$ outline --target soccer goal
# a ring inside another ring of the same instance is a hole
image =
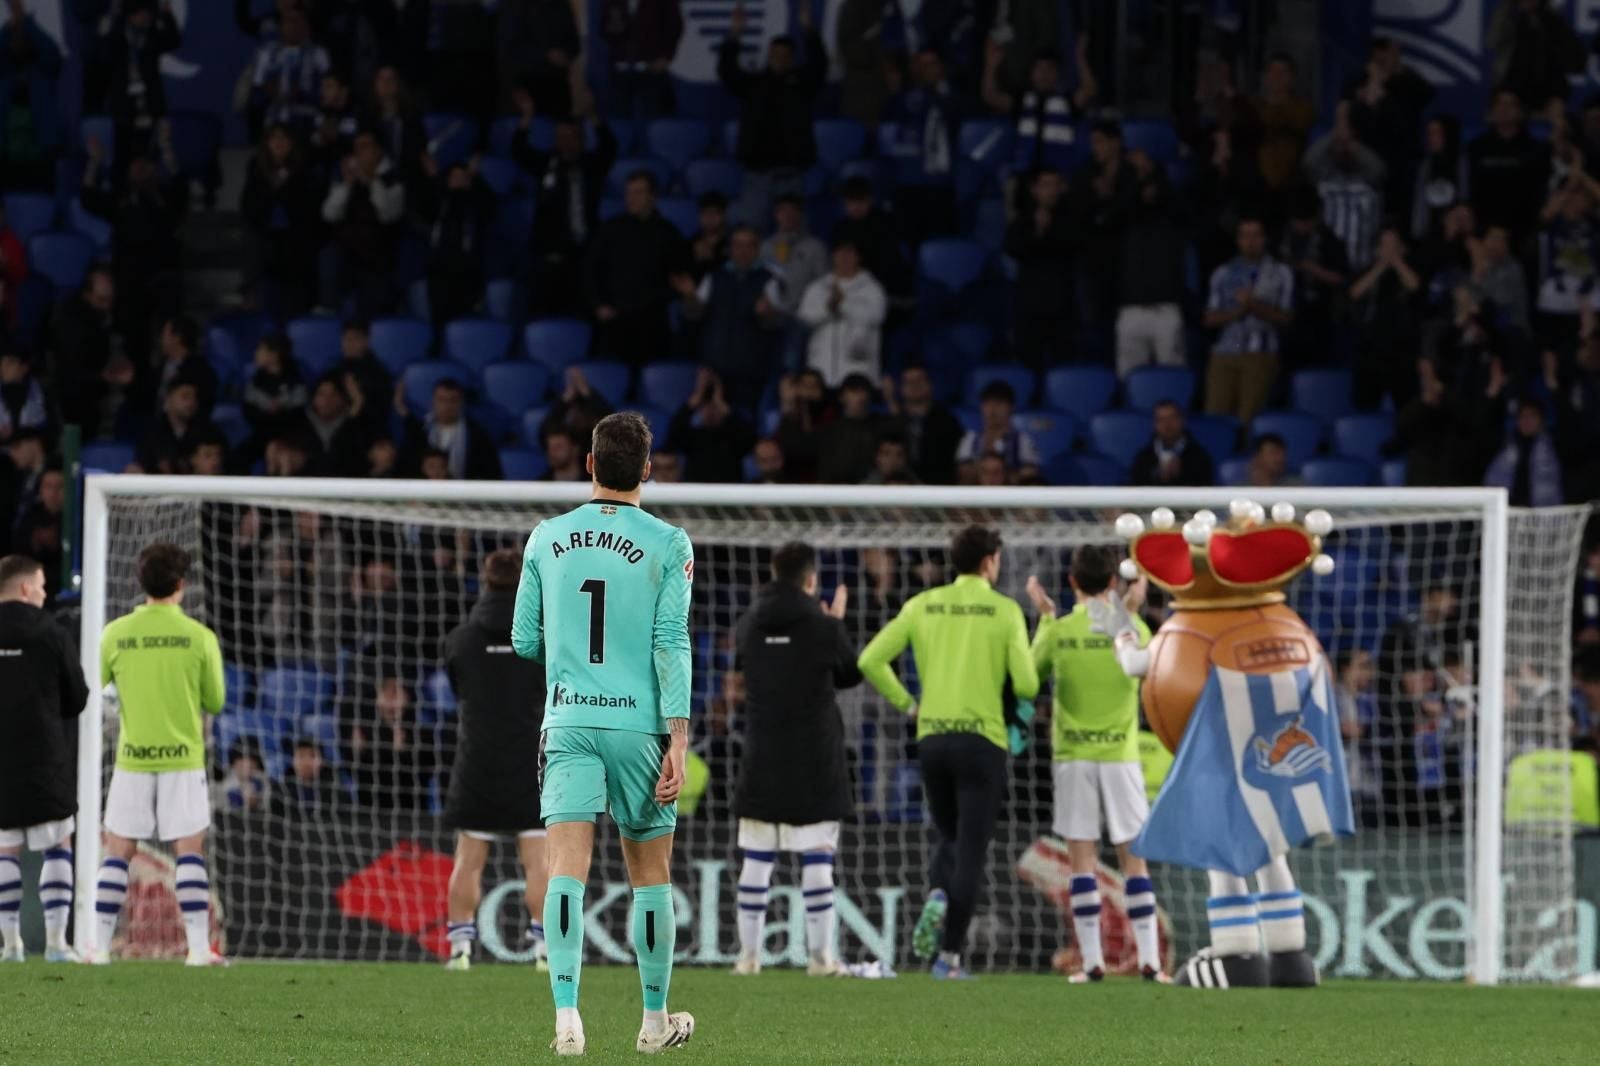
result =
[[[228,704],[211,729],[215,816],[210,848],[220,934],[231,956],[424,961],[442,953],[451,840],[438,822],[458,729],[453,697],[438,664],[440,638],[472,608],[481,557],[501,547],[519,548],[536,522],[586,497],[585,485],[90,476],[86,482],[82,580],[84,668],[96,675],[100,628],[135,605],[134,559],[152,539],[176,541],[195,557],[187,608],[219,631],[228,667]],[[1506,981],[1556,981],[1593,965],[1595,920],[1577,900],[1564,773],[1539,776],[1540,802],[1507,797],[1529,762],[1568,749],[1570,601],[1585,510],[1511,511],[1499,490],[1289,490],[1259,497],[1332,512],[1331,575],[1302,575],[1289,594],[1349,681],[1347,749],[1362,830],[1355,839],[1295,854],[1313,951],[1327,975]],[[1087,543],[1121,546],[1112,524],[1121,511],[1226,509],[1239,490],[859,488],[853,487],[647,486],[646,506],[687,529],[695,542],[693,751],[698,756],[680,823],[676,868],[683,962],[726,965],[736,949],[733,787],[743,694],[732,661],[731,634],[782,541],[804,539],[820,550],[822,590],[849,587],[848,628],[861,645],[916,591],[950,579],[944,551],[954,530],[973,521],[998,526],[1005,542],[1000,589],[1018,598],[1030,573],[1063,598],[1071,550]],[[929,837],[908,723],[863,687],[842,698],[857,805],[839,856],[841,954],[908,963],[911,920],[920,902]],[[1050,839],[1049,702],[1042,694],[1030,748],[1018,758],[971,945],[977,967],[1030,970],[1065,964],[1071,951],[1062,849]],[[92,929],[101,798],[115,749],[115,704],[94,693],[81,725],[77,921]],[[161,855],[143,855],[118,951],[160,955],[178,927]],[[626,894],[619,850],[607,831],[588,896],[591,959],[627,959]],[[508,853],[487,879],[478,921],[486,950],[501,960],[527,959],[517,877]],[[1203,874],[1161,867],[1154,872],[1168,951],[1181,958],[1206,938]],[[779,870],[767,946],[772,963],[805,958],[798,871]],[[1107,952],[1115,969],[1126,929],[1107,870]]]

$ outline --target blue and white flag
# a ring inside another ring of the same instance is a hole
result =
[[[1133,850],[1146,859],[1249,876],[1292,848],[1316,839],[1355,834],[1335,696],[1325,658],[1311,667],[1269,674],[1248,674],[1215,666],[1187,727],[1175,761]]]

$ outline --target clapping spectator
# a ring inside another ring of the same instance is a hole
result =
[[[815,478],[817,458],[817,434],[823,419],[826,388],[820,373],[807,368],[799,373],[781,378],[778,385],[780,417],[776,439],[784,459],[783,468],[789,479],[795,481],[809,481]]]
[[[1480,224],[1505,226],[1512,234],[1519,236],[1531,232],[1545,198],[1550,162],[1548,147],[1532,137],[1525,124],[1523,106],[1517,94],[1507,89],[1495,93],[1489,116],[1489,129],[1468,144],[1469,187],[1472,207]]]
[[[418,420],[405,408],[403,384],[397,388],[397,406],[407,419],[408,449],[414,457],[411,464],[414,469],[424,448],[438,449],[447,455],[450,478],[461,480],[499,480],[502,475],[498,452],[491,435],[466,414],[466,391],[460,383],[446,378],[434,386],[430,411]]]
[[[182,461],[189,453],[195,441],[219,436],[218,431],[200,411],[197,387],[189,381],[177,380],[167,392],[158,419],[146,434],[137,451],[137,462],[146,474],[179,474]]]
[[[28,358],[17,351],[0,352],[0,444],[10,440],[17,432],[25,430],[46,433],[51,425],[51,409],[42,383],[34,377]]]
[[[427,136],[420,113],[394,65],[379,67],[373,78],[370,100],[360,128],[376,137],[382,151],[402,183],[409,186],[421,178],[423,155],[428,152]]]
[[[484,252],[493,205],[493,195],[477,175],[478,158],[474,156],[470,163],[450,165],[441,176],[435,176],[427,211],[429,216],[427,277],[431,322],[444,323],[471,313],[482,300],[486,262]],[[431,157],[425,157],[425,170],[434,171]]]
[[[1492,75],[1495,88],[1514,94],[1525,109],[1535,112],[1557,111],[1564,105],[1569,91],[1568,76],[1582,70],[1584,63],[1583,51],[1578,39],[1563,13],[1554,9],[1548,0],[1501,0],[1489,24],[1486,43],[1494,54]]]
[[[271,125],[248,167],[241,202],[241,213],[258,237],[263,288],[261,306],[284,319],[304,312],[311,304],[320,229],[320,188],[310,163],[285,125]]]
[[[1411,236],[1416,240],[1431,239],[1442,231],[1445,214],[1466,197],[1468,171],[1466,155],[1461,140],[1461,126],[1459,120],[1450,115],[1439,115],[1429,119],[1424,128],[1424,152],[1418,168],[1412,197]]]
[[[1182,406],[1171,400],[1165,400],[1156,404],[1152,412],[1153,432],[1150,442],[1134,456],[1131,468],[1131,483],[1140,486],[1187,487],[1210,486],[1214,478],[1213,456],[1186,430]]]
[[[887,295],[872,274],[862,269],[860,251],[849,241],[838,241],[832,251],[832,271],[813,281],[804,294],[797,315],[811,330],[806,359],[810,368],[819,372],[829,385],[841,383],[850,376],[860,375],[870,382],[881,376],[880,332],[888,310]]]
[[[86,436],[92,439],[113,426],[125,400],[137,378],[136,364],[129,358],[116,317],[117,284],[109,267],[98,266],[91,268],[80,291],[57,306],[51,332],[51,388],[61,406],[63,423],[84,426]]]
[[[902,249],[896,221],[888,210],[875,202],[871,180],[857,175],[846,179],[841,186],[843,215],[836,223],[831,234],[831,242],[835,245],[848,242],[857,248],[862,265],[884,287],[892,305],[898,308],[909,305],[912,300],[912,269]]]
[[[312,388],[309,401],[289,419],[284,431],[302,444],[306,460],[306,472],[313,476],[341,477],[354,476],[361,470],[369,436],[369,429],[352,415],[348,398],[337,372],[330,372],[318,380]],[[303,385],[298,391],[304,396]]]
[[[870,472],[876,453],[878,441],[887,426],[886,420],[872,411],[873,381],[863,375],[853,374],[844,380],[839,389],[836,408],[832,416],[816,432],[817,480],[825,484],[857,484]]]
[[[1278,371],[1280,331],[1292,323],[1294,280],[1290,269],[1267,255],[1265,226],[1258,218],[1242,218],[1237,228],[1238,256],[1215,270],[1211,278],[1204,322],[1207,329],[1220,330],[1207,371],[1206,400],[1208,414],[1232,415],[1245,424],[1265,407]]]
[[[254,354],[254,368],[243,398],[243,413],[252,428],[252,437],[263,442],[281,435],[291,426],[307,400],[307,391],[293,358],[291,341],[284,334],[269,334],[258,342]]]
[[[1529,396],[1518,401],[1515,424],[1504,447],[1492,459],[1483,479],[1486,486],[1507,489],[1511,507],[1546,507],[1559,505],[1565,501],[1561,465],[1552,438],[1546,429],[1543,405]]]
[[[740,41],[748,20],[741,0],[734,7],[728,34],[720,46],[716,73],[727,90],[742,102],[736,156],[746,170],[738,214],[739,220],[758,226],[770,216],[774,199],[784,192],[803,193],[805,171],[816,162],[816,148],[812,124],[814,102],[827,76],[828,56],[813,22],[810,3],[802,3],[795,9],[804,38],[804,64],[798,62],[796,41],[785,33],[769,40],[765,67],[758,71],[747,70],[740,64]]]
[[[371,349],[369,324],[364,319],[349,319],[343,323],[341,333],[341,359],[335,368],[343,384],[350,416],[364,424],[369,433],[387,432],[388,414],[393,388],[392,377],[388,369]]]
[[[754,408],[771,373],[772,329],[781,324],[779,306],[782,296],[781,282],[759,259],[760,239],[752,226],[738,226],[731,235],[729,263],[707,275],[696,285],[688,273],[673,276],[673,286],[681,298],[684,318],[698,326],[698,360],[719,376],[719,388],[725,383],[730,401],[739,407]]]
[[[56,89],[63,61],[60,49],[25,10],[23,0],[6,0],[8,17],[0,47],[0,111],[10,118],[0,129],[0,179],[6,189],[49,188],[52,182],[51,166],[63,143],[63,130]]]
[[[1017,397],[1011,385],[1003,380],[994,380],[985,385],[979,395],[980,429],[966,432],[958,448],[957,456],[962,482],[969,484],[983,484],[981,460],[989,456],[997,457],[1003,465],[1005,483],[1014,484],[1038,477],[1041,458],[1038,448],[1031,435],[1013,425]]]
[[[743,460],[756,443],[756,433],[746,417],[732,408],[724,392],[723,382],[713,370],[701,368],[693,394],[674,416],[667,435],[666,448],[684,456],[690,478],[699,483],[737,483],[743,478]]]
[[[689,250],[678,230],[657,211],[655,178],[646,170],[630,174],[624,188],[624,212],[602,224],[588,252],[585,268],[587,298],[599,323],[598,352],[639,365],[666,352],[669,344],[668,309],[671,294],[670,277],[690,269]]]
[[[690,249],[692,257],[691,277],[697,282],[726,263],[729,256],[732,229],[728,217],[728,200],[722,192],[713,189],[704,192],[697,198],[697,217],[699,228],[690,240]]]
[[[1409,213],[1420,147],[1417,136],[1424,109],[1435,93],[1428,81],[1403,63],[1400,44],[1390,37],[1373,40],[1365,72],[1350,81],[1345,93],[1350,124],[1360,142],[1370,147],[1384,162],[1386,170],[1383,192],[1388,213],[1403,218]]]
[[[644,121],[673,114],[675,107],[669,72],[684,30],[679,0],[604,0],[600,16],[599,34],[606,44],[611,67],[611,81],[615,113],[631,120]]]
[[[594,426],[599,420],[612,412],[612,406],[589,382],[579,367],[571,366],[565,370],[562,393],[550,407],[549,412],[540,428],[541,435],[555,428],[569,428],[582,443],[590,439]]]
[[[898,125],[898,137],[892,146],[895,168],[897,214],[909,241],[953,232],[955,223],[953,178],[958,149],[957,131],[968,110],[951,92],[940,52],[931,46],[920,48],[912,59],[910,84],[891,99],[885,118]]]
[[[322,77],[331,69],[327,51],[313,40],[308,15],[298,7],[290,7],[280,15],[277,39],[261,44],[254,58],[251,74],[250,114],[252,129],[258,132],[266,123],[287,125],[303,136],[311,132],[320,101]]]
[[[501,100],[509,99],[518,90],[526,92],[541,111],[552,116],[567,116],[572,110],[574,64],[584,48],[570,0],[502,0],[495,14],[495,35]]]
[[[1374,263],[1349,288],[1360,332],[1354,363],[1355,374],[1354,397],[1359,410],[1376,409],[1386,392],[1402,404],[1412,391],[1409,378],[1419,341],[1423,278],[1408,260],[1408,251],[1397,227],[1387,225],[1379,237]]]
[[[338,70],[330,70],[324,74],[320,82],[318,108],[313,119],[309,145],[310,155],[321,180],[326,181],[337,171],[340,161],[350,154],[360,125],[348,74]]]
[[[608,123],[592,113],[592,96],[586,90],[579,94],[580,115],[556,121],[551,152],[536,151],[530,141],[535,104],[527,92],[514,94],[520,118],[519,131],[513,143],[513,155],[537,188],[532,247],[537,257],[533,295],[541,310],[548,315],[576,315],[581,313],[581,275],[585,248],[598,223],[598,211],[608,174],[617,154],[617,141]],[[586,147],[584,118],[593,118],[594,149]]]
[[[1305,173],[1321,198],[1323,217],[1344,245],[1350,270],[1363,270],[1370,264],[1379,225],[1383,215],[1383,191],[1387,173],[1385,162],[1371,149],[1360,141],[1342,110],[1332,131],[1311,146],[1304,161]]]
[[[1294,322],[1287,335],[1289,353],[1297,363],[1318,363],[1327,360],[1336,345],[1335,329],[1343,315],[1345,291],[1351,279],[1346,243],[1324,222],[1321,198],[1316,189],[1301,187],[1290,196],[1290,218],[1279,243],[1278,259],[1294,272]]]
[[[1078,191],[1073,200],[1079,261],[1094,264],[1094,268],[1077,272],[1077,307],[1080,326],[1097,344],[1110,330],[1115,308],[1122,233],[1130,204],[1139,196],[1138,181],[1125,157],[1122,130],[1115,121],[1103,120],[1095,123],[1089,135],[1090,157],[1075,176]]]
[[[90,66],[91,89],[86,96],[101,105],[94,109],[109,114],[116,124],[117,149],[125,158],[147,151],[158,122],[167,114],[165,89],[160,69],[161,56],[182,47],[182,34],[169,0],[162,0],[158,11],[156,0],[127,0],[101,20],[94,58]]]
[[[1135,181],[1134,195],[1123,202],[1118,263],[1117,314],[1115,325],[1116,364],[1119,377],[1125,377],[1133,368],[1151,362],[1168,366],[1186,366],[1185,325],[1181,308],[1187,297],[1185,270],[1188,234],[1177,198],[1165,173],[1142,149],[1127,154],[1127,162]]]
[[[1007,229],[1005,251],[1018,266],[1014,301],[1013,348],[1017,360],[1037,370],[1053,363],[1066,363],[1070,358],[1070,326],[1072,321],[1073,285],[1072,257],[1075,228],[1067,207],[1065,178],[1053,168],[1033,173],[1028,208],[1019,212]]]
[[[543,434],[543,445],[549,470],[540,480],[555,482],[589,481],[589,475],[585,468],[585,458],[588,447],[575,431],[565,426],[557,426]]]
[[[953,484],[956,480],[956,454],[965,433],[958,419],[935,397],[932,380],[925,366],[911,365],[902,372],[897,391],[893,378],[884,377],[882,387],[885,404],[907,449],[909,462],[916,480],[931,484]]]
[[[1016,166],[1027,172],[1046,170],[1069,172],[1073,166],[1077,122],[1097,94],[1097,83],[1087,58],[1088,36],[1080,32],[1077,38],[1077,87],[1069,96],[1061,83],[1062,54],[1052,45],[1040,45],[1034,49],[1027,85],[1016,91],[1002,83],[1006,45],[991,37],[986,49],[982,89],[983,101],[992,111],[1015,118],[1017,143]]]
[[[1597,197],[1600,187],[1583,169],[1582,156],[1573,149],[1577,157],[1565,180],[1551,193],[1542,213],[1543,227],[1540,237],[1540,263],[1541,273],[1537,307],[1541,315],[1560,323],[1560,339],[1567,343],[1576,333],[1579,308],[1585,304],[1594,305],[1600,301],[1600,228],[1596,219]]]
[[[363,316],[385,313],[391,300],[394,246],[399,222],[405,210],[406,189],[381,143],[373,133],[363,132],[357,136],[352,154],[345,159],[322,204],[322,219],[332,227],[333,244],[324,250],[319,268],[322,305],[329,308],[340,308],[347,298],[353,299]]]
[[[1262,71],[1260,94],[1254,104],[1254,116],[1259,136],[1259,144],[1256,152],[1257,168],[1266,188],[1275,193],[1287,188],[1296,175],[1315,117],[1315,111],[1310,101],[1296,91],[1296,63],[1287,53],[1276,53],[1269,56]]]

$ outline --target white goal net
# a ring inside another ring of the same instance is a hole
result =
[[[445,953],[445,894],[452,841],[439,822],[458,730],[453,697],[439,664],[440,640],[473,606],[482,556],[498,547],[520,548],[534,524],[578,500],[582,487],[94,477],[86,494],[84,658],[91,661],[102,624],[137,603],[134,560],[148,542],[173,540],[195,557],[187,608],[218,631],[228,666],[228,702],[211,731],[214,825],[210,844],[218,929],[230,956],[422,961]],[[1267,496],[1333,512],[1332,575],[1297,579],[1290,596],[1338,666],[1359,832],[1355,839],[1295,854],[1313,950],[1330,976],[1555,981],[1582,969],[1570,833],[1558,795],[1536,811],[1503,800],[1506,770],[1522,755],[1567,750],[1571,592],[1584,511],[1506,512],[1500,495],[1484,491],[1297,490]],[[739,763],[743,691],[732,667],[731,636],[780,543],[799,538],[819,549],[823,590],[850,588],[847,625],[861,647],[910,595],[951,578],[945,552],[953,531],[972,521],[998,526],[1006,542],[1000,588],[1018,599],[1031,573],[1062,599],[1072,550],[1087,543],[1121,547],[1111,522],[1124,509],[1228,507],[1228,492],[1109,490],[851,490],[673,486],[646,489],[646,506],[689,531],[695,545],[693,749],[708,770],[704,794],[680,818],[676,870],[682,960],[724,965],[736,950],[733,786]],[[839,856],[841,954],[909,964],[910,924],[920,903],[929,833],[908,724],[865,686],[842,694],[856,809]],[[1072,953],[1062,849],[1050,839],[1049,698],[1041,693],[1030,749],[1017,759],[971,944],[977,967],[1031,970],[1066,965]],[[142,854],[117,951],[158,955],[182,948],[164,857]],[[591,959],[627,960],[626,885],[618,847],[607,829],[589,890]],[[508,851],[491,864],[478,924],[491,957],[526,959],[518,875]],[[1167,951],[1181,957],[1205,942],[1204,876],[1194,870],[1155,869]],[[115,751],[115,703],[91,701],[80,805],[91,827]],[[797,871],[780,870],[768,929],[772,961],[805,959]],[[1108,869],[1107,949],[1113,966],[1132,947]],[[92,907],[93,834],[81,833],[79,917]]]

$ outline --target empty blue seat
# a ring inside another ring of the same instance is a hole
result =
[[[813,125],[818,161],[831,173],[838,174],[845,164],[859,159],[866,154],[866,129],[859,121],[846,118],[814,120]]]
[[[658,201],[657,208],[663,218],[674,225],[685,238],[691,238],[699,229],[699,209],[696,201],[688,197],[667,197]]]
[[[477,375],[486,366],[504,360],[509,352],[513,336],[513,329],[509,324],[489,318],[463,318],[452,321],[445,327],[443,349],[446,357],[472,369]]]
[[[1290,405],[1293,409],[1315,415],[1325,423],[1332,423],[1353,411],[1353,378],[1350,371],[1342,368],[1313,368],[1296,372],[1290,380]]]
[[[53,229],[56,213],[56,202],[53,196],[41,193],[6,193],[3,199],[6,224],[24,244],[37,234]]]
[[[918,251],[919,272],[924,279],[933,282],[954,293],[959,293],[978,280],[983,272],[986,257],[981,247],[973,241],[962,239],[934,239],[923,242]]]
[[[976,407],[966,406],[951,408],[952,413],[965,431],[977,433],[982,433],[983,423],[980,410]]]
[[[500,278],[487,282],[485,290],[485,304],[488,315],[499,321],[520,325],[524,317],[524,289],[521,282],[512,278]]]
[[[508,411],[498,405],[480,397],[467,405],[468,418],[478,423],[497,442],[517,442],[520,438],[519,412]]]
[[[951,400],[958,398],[967,376],[968,368],[983,364],[993,344],[993,332],[989,326],[979,322],[955,322],[941,327],[928,335],[922,346],[922,358],[942,399]]]
[[[744,178],[744,171],[740,164],[733,160],[719,159],[697,159],[689,163],[684,172],[685,190],[690,197],[697,198],[709,191],[719,192],[731,202],[735,202],[740,197]]]
[[[523,332],[524,348],[529,358],[544,365],[559,375],[569,366],[581,362],[587,357],[592,339],[592,329],[588,323],[579,319],[561,318],[547,318],[528,323]]]
[[[483,394],[486,400],[511,414],[519,417],[526,411],[542,402],[549,388],[550,374],[549,369],[538,363],[520,360],[498,363],[485,367],[482,373]]]
[[[522,182],[523,172],[519,166],[509,159],[494,155],[481,157],[479,163],[478,174],[488,188],[497,196],[506,196]]]
[[[1077,366],[1052,369],[1045,374],[1045,402],[1052,408],[1070,413],[1081,422],[1086,422],[1094,416],[1108,409],[1117,384],[1116,376],[1109,368],[1098,366]]]
[[[1393,459],[1383,463],[1381,469],[1381,476],[1382,484],[1386,487],[1404,487],[1407,482],[1407,464],[1405,459]]]
[[[504,479],[510,481],[537,481],[549,473],[549,465],[543,453],[529,448],[501,448],[499,455]]]
[[[1373,464],[1381,464],[1384,460],[1383,449],[1394,435],[1394,419],[1392,414],[1376,412],[1347,415],[1336,420],[1333,427],[1333,445],[1338,454],[1361,459]]]
[[[675,173],[682,173],[689,163],[706,155],[710,147],[711,129],[707,122],[691,119],[663,118],[650,122],[644,132],[645,146],[651,154],[669,164]]]
[[[224,713],[237,712],[250,706],[253,694],[253,677],[249,670],[234,663],[224,661],[223,668],[225,694]]]
[[[262,714],[279,716],[294,722],[307,715],[323,712],[331,699],[333,689],[331,677],[315,667],[290,665],[271,668],[260,675],[257,704]]]
[[[304,316],[290,321],[285,330],[293,346],[294,356],[307,379],[315,378],[330,368],[342,358],[342,322],[333,316]]]
[[[634,408],[635,412],[645,419],[651,430],[654,448],[661,451],[668,438],[674,412],[654,405],[640,404]]]
[[[175,112],[166,117],[170,125],[172,148],[180,176],[211,181],[215,176],[223,132],[220,118],[215,114],[191,111]]]
[[[667,163],[662,160],[648,157],[633,157],[616,160],[608,174],[608,186],[613,193],[620,196],[630,175],[637,171],[646,171],[654,177],[658,194],[664,194],[670,186],[672,173]]]
[[[1159,366],[1141,366],[1131,371],[1124,382],[1124,390],[1128,408],[1144,412],[1151,411],[1159,402],[1172,401],[1187,409],[1192,399],[1196,381],[1195,373],[1187,367]]]
[[[1143,150],[1157,165],[1163,165],[1178,158],[1179,151],[1179,141],[1172,124],[1164,120],[1128,120],[1122,124],[1123,141],[1125,151]]]
[[[1233,456],[1238,452],[1239,423],[1235,417],[1223,415],[1190,414],[1186,418],[1186,428],[1193,439],[1201,445],[1216,464]]]
[[[80,454],[80,462],[83,470],[111,473],[122,473],[135,459],[135,446],[131,443],[120,441],[91,441],[83,445]]]
[[[1372,485],[1374,478],[1374,468],[1364,460],[1341,456],[1315,458],[1308,460],[1300,469],[1301,476],[1307,486],[1322,487],[1352,486],[1361,487]]]
[[[438,113],[423,116],[423,124],[428,140],[427,148],[441,171],[457,163],[465,163],[476,149],[479,139],[479,126],[475,119],[467,115]]]
[[[1225,486],[1243,486],[1249,483],[1249,473],[1250,459],[1246,457],[1238,457],[1221,462],[1216,469],[1216,483]]]
[[[1113,457],[1090,452],[1075,454],[1062,454],[1046,462],[1043,473],[1047,481],[1053,485],[1075,486],[1082,485],[1105,486],[1118,486],[1127,483],[1127,467]]]
[[[975,405],[979,402],[979,397],[984,388],[993,381],[1004,381],[1014,390],[1017,409],[1026,408],[1031,404],[1037,388],[1034,372],[1028,367],[1016,364],[997,364],[977,367],[968,374],[966,402]]]
[[[237,404],[216,404],[213,409],[211,419],[213,423],[223,434],[229,448],[237,448],[249,439],[252,431],[248,422],[245,418],[242,409]]]
[[[1042,459],[1046,461],[1072,450],[1077,434],[1077,425],[1070,414],[1049,410],[1033,410],[1016,414],[1013,419],[1014,427],[1032,437]]]
[[[94,256],[94,243],[82,234],[71,232],[46,232],[34,236],[28,244],[28,257],[31,270],[46,279],[62,291],[75,290],[82,285]]]
[[[641,372],[639,395],[641,401],[671,412],[677,411],[691,396],[697,383],[699,371],[698,365],[690,362],[668,362],[646,365]]]
[[[1149,416],[1140,413],[1125,411],[1107,411],[1093,416],[1089,423],[1089,441],[1093,449],[1116,460],[1126,468],[1130,466],[1135,455],[1147,445],[1153,435]]]
[[[545,407],[529,408],[523,413],[521,421],[522,438],[527,447],[542,451],[543,445],[541,434],[543,424],[549,413],[549,409]]]
[[[614,407],[621,405],[626,397],[630,381],[630,371],[628,366],[620,362],[604,361],[593,361],[579,364],[578,367],[591,387]]]
[[[1323,436],[1323,425],[1321,420],[1315,416],[1295,411],[1272,411],[1258,415],[1252,422],[1250,428],[1253,449],[1254,440],[1267,433],[1273,433],[1283,438],[1287,451],[1289,469],[1298,469],[1316,454]]]
[[[386,317],[373,320],[370,325],[370,342],[373,352],[392,374],[398,376],[409,366],[426,358],[432,345],[432,329],[426,322],[408,317]]]
[[[402,379],[406,404],[414,417],[423,417],[431,408],[433,391],[440,382],[451,379],[470,391],[475,375],[471,369],[447,360],[429,360],[413,364],[405,370]]]

